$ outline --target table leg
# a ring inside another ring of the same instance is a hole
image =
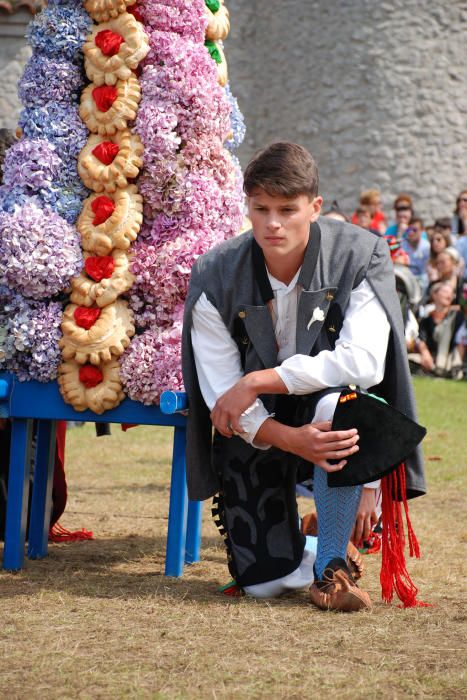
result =
[[[22,567],[24,559],[24,548],[26,535],[30,469],[30,457],[33,421],[29,419],[12,419],[10,458],[8,486],[7,506],[3,566],[7,570],[17,570]]]
[[[48,538],[52,501],[52,494],[54,467],[55,463],[56,421],[38,420],[36,458],[34,476],[28,544],[28,556],[32,559],[46,557],[48,549]]]
[[[178,577],[183,574],[187,523],[187,504],[186,465],[185,459],[186,433],[185,428],[175,427],[174,434],[172,468],[170,495],[169,515],[166,557],[165,575]]]
[[[188,511],[187,534],[186,540],[185,563],[190,564],[200,560],[201,531],[202,515],[202,501],[188,501]]]

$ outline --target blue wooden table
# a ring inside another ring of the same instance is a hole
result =
[[[28,544],[28,558],[33,559],[47,556],[54,465],[56,420],[104,423],[128,423],[174,427],[173,452],[165,572],[166,576],[182,576],[184,564],[199,561],[200,550],[202,503],[187,501],[185,450],[186,440],[186,416],[179,412],[185,405],[185,395],[167,391],[161,401],[161,407],[144,405],[126,398],[119,406],[99,416],[91,411],[77,412],[62,400],[57,383],[19,382],[12,374],[0,373],[0,417],[12,419],[12,429],[3,568],[16,571],[22,567],[24,559],[30,479],[29,475],[33,421],[37,420],[37,442],[31,504]]]

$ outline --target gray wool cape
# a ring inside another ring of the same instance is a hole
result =
[[[403,324],[389,249],[385,239],[353,225],[321,217],[310,228],[310,237],[298,281],[302,289],[299,299],[297,315],[296,354],[315,355],[324,350],[332,350],[339,335],[352,290],[366,279],[385,310],[391,327],[383,381],[371,390],[413,420],[417,419],[412,385],[408,364]],[[183,377],[189,405],[187,432],[187,474],[188,492],[190,500],[204,500],[219,492],[219,481],[214,462],[212,426],[209,411],[200,392],[191,340],[192,314],[194,305],[203,292],[219,312],[228,330],[239,348],[245,373],[277,366],[277,347],[271,315],[264,298],[265,265],[261,250],[249,231],[221,244],[197,259],[193,267],[185,308],[182,348]],[[407,498],[425,494],[426,490],[421,451],[419,446],[406,461]],[[228,442],[228,450],[244,458],[256,449],[238,437],[233,437]],[[262,394],[261,398],[269,412],[274,412],[275,396]],[[319,306],[324,312],[324,320],[309,324],[313,310]]]

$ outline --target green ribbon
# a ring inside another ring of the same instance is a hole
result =
[[[221,2],[220,4],[220,0],[205,0],[206,5],[212,13],[216,13],[220,8]]]
[[[217,64],[221,64],[222,62],[222,58],[217,46],[215,42],[211,40],[206,40],[205,45],[208,50],[211,57]]]

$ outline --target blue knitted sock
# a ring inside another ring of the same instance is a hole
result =
[[[335,557],[346,559],[346,552],[350,535],[354,526],[363,486],[329,488],[327,484],[327,473],[319,467],[315,467],[313,485],[314,496],[318,517],[318,542],[317,555],[315,563],[315,570],[318,580],[322,579],[323,572],[328,563]]]

